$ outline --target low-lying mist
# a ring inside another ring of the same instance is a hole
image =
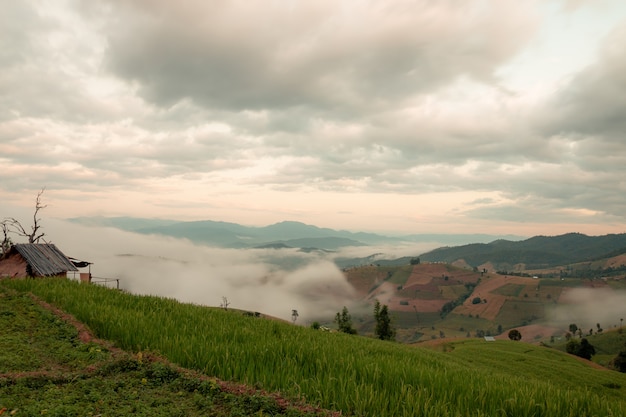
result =
[[[549,320],[567,328],[568,324],[574,323],[586,333],[589,329],[593,329],[595,334],[598,325],[605,330],[621,326],[620,319],[626,318],[626,292],[622,291],[615,291],[609,288],[573,288],[566,291],[562,296],[558,304],[550,313]]]
[[[331,321],[344,305],[357,310],[359,304],[352,287],[331,259],[336,256],[370,255],[386,248],[366,248],[350,249],[345,253],[306,253],[293,249],[225,249],[196,245],[186,240],[167,237],[137,234],[110,228],[87,227],[61,220],[45,219],[46,240],[55,244],[68,256],[93,263],[91,270],[93,277],[120,278],[120,288],[136,294],[157,295],[209,306],[222,305],[222,297],[226,297],[232,308],[258,312],[289,320],[293,309],[299,312],[298,324],[307,324],[314,320]],[[410,249],[398,248],[400,254]]]

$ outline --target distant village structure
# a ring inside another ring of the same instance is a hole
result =
[[[78,270],[74,264],[53,244],[25,243],[27,244],[15,244],[11,246],[8,252],[0,260],[0,278],[48,277],[52,277],[57,276],[66,277],[68,272],[77,272]]]

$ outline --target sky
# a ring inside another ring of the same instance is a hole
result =
[[[59,0],[54,2],[7,0],[0,15],[0,135],[0,217],[16,212],[29,217],[37,194],[44,187],[45,217],[129,216],[183,220],[220,220],[262,226],[288,219],[338,229],[395,233],[484,233],[529,236],[578,232],[594,235],[626,232],[626,32],[626,3],[622,0],[383,0],[275,0],[259,2],[232,0]]]

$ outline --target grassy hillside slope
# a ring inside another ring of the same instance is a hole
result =
[[[135,355],[113,347],[109,342],[93,338],[83,325],[61,311],[42,305],[28,295],[0,287],[0,415],[15,416],[56,416],[60,417],[97,416],[148,416],[152,417],[229,416],[265,415],[294,417],[332,416],[331,412],[314,409],[301,403],[295,404],[253,388],[228,383],[172,366],[162,359],[150,353],[141,352]]]
[[[23,280],[19,281],[0,281],[0,285],[33,293],[69,312],[85,323],[99,336],[114,341],[125,349],[158,351],[176,364],[223,379],[236,381],[302,399],[325,408],[341,410],[347,415],[378,416],[581,416],[626,416],[626,375],[592,368],[576,359],[555,350],[508,341],[486,342],[476,339],[452,345],[444,352],[336,333],[327,333],[279,322],[244,316],[240,313],[180,303],[170,299],[125,294],[114,290],[62,280]]]

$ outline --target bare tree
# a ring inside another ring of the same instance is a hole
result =
[[[294,309],[293,308],[291,318],[292,316],[292,322],[295,324],[296,321],[299,316],[298,310]]]
[[[2,230],[3,235],[3,239],[0,245],[0,249],[1,253],[0,255],[0,259],[5,257],[8,253],[10,249],[12,242],[8,234],[10,230],[9,231],[9,226],[7,222],[5,221],[0,222],[0,226]]]
[[[222,305],[221,303],[220,307],[224,308],[225,311],[227,311],[230,304],[230,303],[227,298],[223,296],[222,299]]]
[[[4,238],[2,245],[3,252],[5,252],[5,246],[10,246],[10,239],[7,234],[11,232],[20,236],[28,238],[28,243],[38,243],[45,235],[45,233],[40,231],[41,227],[41,220],[38,216],[40,211],[48,206],[42,203],[42,196],[45,190],[45,186],[37,195],[36,199],[35,210],[33,216],[33,224],[29,233],[20,221],[12,217],[6,218],[1,222],[2,232],[3,230]]]

